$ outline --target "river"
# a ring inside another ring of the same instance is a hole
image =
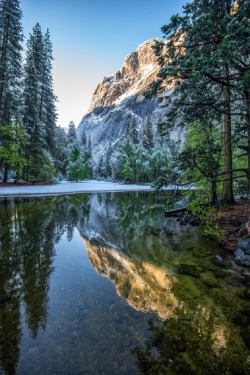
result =
[[[249,270],[238,267],[234,262],[233,257],[211,240],[202,236],[200,228],[188,225],[182,226],[173,218],[166,218],[162,207],[168,202],[170,193],[134,192],[130,193],[100,193],[22,198],[0,198],[0,374],[47,375],[114,374],[129,375],[142,373],[149,374],[248,374],[250,363],[249,349],[250,341]],[[223,268],[215,262],[218,254],[226,259]]]

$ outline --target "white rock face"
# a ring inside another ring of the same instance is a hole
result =
[[[152,48],[154,44],[155,40],[151,39],[139,46],[137,50],[126,57],[121,69],[112,76],[104,78],[102,82],[98,85],[93,95],[90,107],[87,114],[83,118],[77,129],[78,137],[81,137],[83,132],[91,139],[93,162],[93,169],[97,168],[101,155],[105,155],[109,149],[115,150],[126,134],[131,121],[135,121],[139,133],[142,132],[144,126],[149,120],[152,125],[155,134],[157,124],[164,122],[165,116],[167,109],[160,105],[157,97],[150,99],[145,99],[143,93],[147,88],[150,83],[156,79],[159,67],[156,57]],[[183,130],[180,128],[171,129],[170,138],[176,142],[183,142]],[[172,94],[172,89],[170,87],[166,95]]]
[[[159,69],[156,57],[152,48],[155,39],[152,39],[139,46],[137,50],[126,57],[121,69],[112,76],[104,78],[102,82],[97,87],[93,95],[89,111],[89,113],[96,109],[115,105],[116,106],[122,103],[122,101],[129,97],[142,93],[146,88],[148,84],[154,80]]]

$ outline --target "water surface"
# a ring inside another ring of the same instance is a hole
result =
[[[232,257],[211,241],[202,237],[199,228],[181,225],[174,219],[165,218],[159,205],[167,201],[168,194],[140,193],[81,194],[53,197],[0,199],[0,374],[138,374],[140,365],[143,373],[147,373],[140,360],[144,356],[148,366],[154,366],[154,373],[247,374],[249,370],[250,313],[249,300],[249,274],[235,265]],[[227,257],[228,265],[226,269],[213,264],[213,257],[218,254]],[[150,318],[158,332],[148,332]],[[137,357],[131,352],[136,348]],[[144,351],[147,344],[150,350]]]

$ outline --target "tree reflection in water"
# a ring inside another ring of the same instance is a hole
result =
[[[157,375],[166,374],[173,375],[177,374],[198,375],[196,374],[207,375],[213,374],[215,375],[228,374],[249,375],[248,352],[241,342],[235,342],[235,338],[229,335],[225,338],[225,332],[222,326],[217,326],[217,333],[211,323],[206,335],[201,335],[194,323],[191,319],[179,319],[175,317],[163,322],[149,320],[149,329],[152,334],[152,339],[143,347],[136,347],[132,351],[137,360],[137,364],[141,374],[150,375]],[[226,340],[226,348],[220,345]],[[218,347],[214,348],[217,343]]]
[[[61,197],[21,198],[0,199],[0,262],[1,266],[0,279],[0,364],[4,371],[8,375],[14,374],[19,359],[21,334],[21,307],[24,306],[26,321],[31,337],[36,339],[39,329],[45,329],[47,320],[49,281],[53,269],[54,247],[59,241],[64,232],[67,232],[67,237],[72,239],[72,232],[78,221],[79,211],[88,201],[88,196],[82,196],[81,201],[70,197],[60,196]]]
[[[138,348],[134,350],[142,374],[248,374],[250,370],[249,341],[249,319],[245,317],[249,310],[249,304],[247,300],[240,298],[244,285],[240,288],[230,286],[231,277],[238,277],[238,269],[232,265],[232,269],[226,272],[213,266],[211,260],[215,251],[223,251],[213,243],[202,237],[199,231],[179,226],[174,220],[163,219],[164,215],[152,209],[157,201],[156,196],[147,194],[137,195],[126,195],[109,197],[109,204],[105,205],[105,196],[92,197],[91,210],[86,222],[80,228],[91,262],[99,273],[109,278],[114,284],[118,293],[132,306],[139,311],[153,312],[162,320],[160,324],[158,319],[154,324],[150,323],[153,339],[146,347]]]
[[[0,365],[6,375],[15,374],[20,354],[22,312],[31,336],[35,340],[40,330],[45,330],[47,321],[49,281],[52,274],[55,254],[55,246],[65,232],[68,240],[73,238],[75,227],[79,231],[85,242],[89,258],[97,272],[107,277],[114,283],[117,292],[136,310],[153,312],[157,317],[150,325],[152,339],[146,347],[141,347],[134,350],[141,373],[150,374],[247,374],[249,358],[247,343],[243,331],[249,330],[249,319],[243,325],[235,324],[247,311],[247,301],[240,298],[240,290],[230,286],[223,280],[223,272],[212,272],[211,258],[214,245],[201,238],[199,232],[192,228],[180,227],[174,220],[164,219],[164,212],[156,205],[167,202],[164,194],[141,193],[84,194],[52,197],[6,199],[0,201]],[[183,274],[184,265],[193,267],[193,275]]]

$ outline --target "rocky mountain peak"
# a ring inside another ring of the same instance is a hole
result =
[[[142,137],[144,133],[144,129],[150,124],[152,131],[152,142],[156,145],[158,137],[158,124],[163,123],[168,109],[166,106],[162,105],[158,99],[164,95],[172,95],[173,87],[166,88],[166,91],[150,99],[146,99],[143,94],[149,84],[157,78],[157,74],[160,68],[152,47],[157,39],[152,39],[145,42],[126,57],[120,69],[114,75],[104,78],[98,86],[93,94],[91,104],[88,113],[83,117],[81,122],[78,127],[77,132],[79,139],[84,138],[90,140],[92,155],[92,169],[94,175],[98,175],[99,171],[109,165],[115,170],[119,162],[117,158],[117,151],[122,141],[128,134],[131,127],[135,128],[138,135]],[[169,137],[171,144],[175,143],[177,148],[184,140],[182,128],[175,127],[169,131]]]
[[[155,43],[155,39],[150,39],[138,47],[138,49],[127,56],[120,70],[116,72],[113,76],[105,77],[101,83],[97,87],[92,97],[91,105],[88,112],[92,112],[95,108],[101,108],[119,105],[124,100],[129,97],[142,93],[146,88],[150,82],[154,80],[159,69],[158,63],[152,47]]]

